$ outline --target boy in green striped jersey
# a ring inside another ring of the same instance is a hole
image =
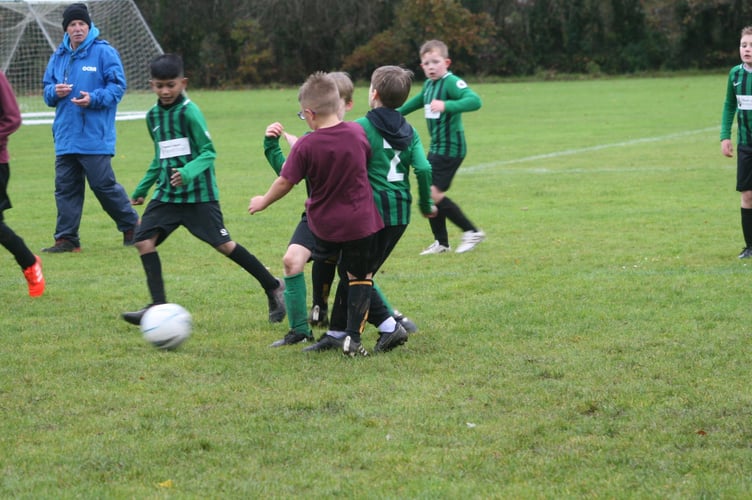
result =
[[[470,89],[465,81],[448,71],[450,62],[447,45],[438,40],[432,40],[423,44],[420,49],[421,65],[427,78],[420,93],[397,109],[404,115],[423,108],[431,141],[428,158],[433,170],[431,193],[438,210],[437,216],[429,220],[435,241],[420,254],[425,255],[448,252],[450,248],[446,224],[447,218],[463,231],[461,244],[455,249],[458,254],[471,250],[485,239],[485,233],[477,228],[465,215],[457,204],[445,195],[467,152],[467,148],[461,114],[479,109],[481,105],[481,98]]]
[[[122,313],[123,320],[138,326],[146,310],[153,305],[166,302],[161,263],[156,247],[180,226],[184,226],[189,232],[238,264],[255,278],[267,293],[270,322],[280,322],[285,318],[284,284],[272,275],[262,263],[244,247],[232,240],[224,225],[214,167],[216,153],[203,116],[199,108],[184,93],[188,81],[184,76],[182,59],[178,55],[164,54],[151,61],[151,87],[158,97],[158,103],[147,112],[146,122],[155,147],[155,155],[146,173],[131,196],[133,205],[141,205],[152,185],[156,182],[156,188],[144,212],[135,237],[135,245],[138,250],[146,276],[152,302],[141,310]]]
[[[431,183],[431,166],[428,162],[419,136],[415,130],[396,109],[405,102],[410,92],[412,76],[411,71],[395,66],[383,66],[376,69],[372,75],[369,93],[369,105],[371,109],[365,116],[355,121],[363,127],[371,147],[371,155],[368,161],[368,178],[373,190],[374,200],[385,226],[378,233],[377,251],[378,255],[376,270],[382,266],[404,233],[410,220],[412,198],[409,179],[411,165],[418,182],[418,206],[424,217],[432,217],[437,214],[430,195]],[[385,352],[405,343],[409,337],[403,325],[390,314],[387,306],[373,296],[367,320],[378,327],[379,337],[374,348],[374,352]],[[303,350],[308,351],[326,350],[339,345],[345,336],[344,327],[347,319],[341,312],[344,308],[334,307],[330,321],[330,329],[318,342]],[[335,299],[347,296],[344,291],[345,280],[340,279]],[[340,277],[344,271],[340,268]],[[380,305],[374,308],[374,302]]]
[[[741,194],[741,222],[745,246],[738,257],[742,259],[752,257],[752,121],[752,64],[752,26],[748,26],[742,29],[739,51],[742,63],[734,67],[730,70],[727,82],[727,90],[722,114],[720,138],[721,142],[721,153],[728,157],[733,157],[733,146],[731,140],[731,130],[735,113],[738,119],[737,172],[736,188]]]

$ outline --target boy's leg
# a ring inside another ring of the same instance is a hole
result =
[[[313,262],[311,274],[312,282],[312,308],[309,319],[311,326],[319,326],[324,327],[328,326],[328,301],[332,284],[336,271],[336,262],[317,260]]]
[[[3,222],[2,217],[2,213],[0,210],[0,242],[14,257],[16,261],[21,268],[27,281],[28,287],[29,295],[33,297],[41,296],[45,288],[45,280],[42,273],[41,262],[29,249],[21,237],[17,235],[14,231]]]
[[[256,279],[265,291],[268,297],[269,315],[269,322],[276,323],[280,322],[284,319],[286,312],[284,298],[285,284],[273,276],[261,262],[243,246],[236,242],[235,247],[228,256],[232,260],[238,264]]]
[[[738,258],[747,258],[752,257],[752,208],[747,208],[741,207],[741,223],[744,241],[745,241],[745,247],[740,254]]]
[[[369,279],[354,278],[348,281],[347,317],[347,326],[346,330],[347,334],[343,344],[343,353],[350,356],[368,356],[367,351],[362,347],[361,334],[363,330],[367,319],[373,282]]]
[[[277,347],[294,344],[304,341],[313,341],[313,335],[308,325],[307,316],[307,297],[305,279],[303,272],[284,277],[285,286],[284,293],[284,298],[290,330],[283,338],[272,343],[271,347]]]
[[[471,250],[485,239],[485,233],[481,231],[467,218],[458,205],[449,198],[445,196],[437,205],[440,213],[445,215],[449,220],[462,229],[463,232],[461,244],[455,250],[456,253],[463,253]]]
[[[158,252],[153,251],[139,255],[146,275],[147,286],[151,297],[151,303],[140,310],[122,313],[122,318],[127,322],[135,325],[139,325],[144,314],[148,308],[154,305],[166,303],[166,297],[164,285],[160,258]]]

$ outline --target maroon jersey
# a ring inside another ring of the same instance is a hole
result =
[[[300,137],[294,145],[280,173],[282,177],[295,185],[307,177],[311,190],[306,206],[309,228],[318,238],[332,242],[341,242],[358,240],[379,231],[384,225],[373,198],[372,190],[368,177],[367,166],[371,153],[370,146],[362,126],[351,122],[343,122],[335,126],[319,129]]]

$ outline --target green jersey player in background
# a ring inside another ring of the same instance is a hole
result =
[[[750,121],[752,117],[752,26],[748,26],[742,30],[739,50],[742,63],[734,67],[730,70],[727,82],[727,91],[723,109],[720,138],[722,154],[728,157],[733,157],[733,146],[731,140],[731,130],[735,113],[738,117],[737,176],[736,188],[741,194],[741,222],[745,246],[739,255],[740,259],[752,257],[752,125]]]
[[[420,93],[408,101],[397,110],[404,115],[423,108],[431,139],[428,160],[432,167],[432,183],[431,192],[433,200],[438,208],[438,215],[429,221],[435,240],[421,255],[444,253],[450,250],[446,222],[447,218],[463,231],[461,244],[456,248],[456,253],[464,253],[472,249],[485,239],[485,233],[477,228],[465,215],[457,204],[445,195],[467,152],[467,148],[461,114],[479,109],[481,105],[481,98],[468,87],[466,82],[450,72],[448,68],[451,62],[446,44],[437,40],[432,40],[423,44],[420,49],[421,65],[427,78]]]

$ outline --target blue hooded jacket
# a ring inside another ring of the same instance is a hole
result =
[[[56,155],[75,154],[114,155],[116,142],[115,119],[117,106],[126,91],[126,82],[124,70],[119,54],[107,41],[97,39],[100,31],[92,22],[87,38],[75,51],[71,48],[69,34],[65,34],[62,42],[51,57],[43,78],[44,90],[43,97],[46,105],[56,108],[52,129]],[[72,93],[61,100],[55,93],[55,86],[59,83],[73,84]],[[88,107],[81,107],[72,103],[71,99],[77,97],[80,91],[89,92],[91,101]]]

